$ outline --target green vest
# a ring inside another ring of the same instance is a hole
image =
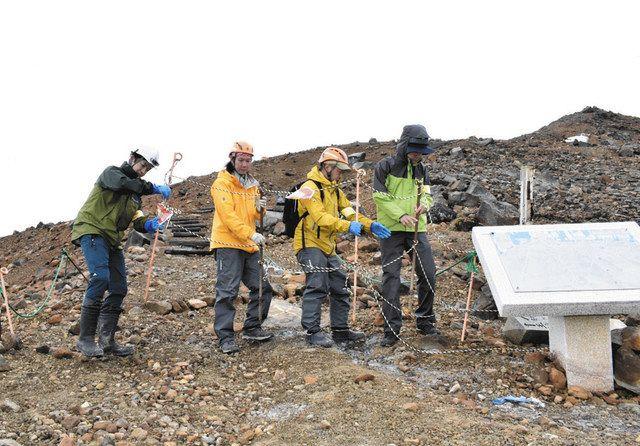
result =
[[[384,183],[389,193],[379,192],[377,191],[372,194],[377,207],[377,221],[386,226],[390,231],[409,232],[413,232],[416,228],[403,226],[398,220],[405,214],[415,217],[415,211],[417,200],[418,187],[417,183],[413,177],[413,169],[410,162],[407,167],[407,177],[397,177],[390,173],[386,177]],[[421,204],[429,208],[433,202],[429,185],[423,185],[423,190]],[[425,232],[426,228],[427,218],[426,214],[422,214],[419,218],[419,232]]]
[[[135,229],[140,232],[145,232],[144,225],[147,219],[141,211],[141,195],[151,193],[152,184],[137,178],[131,178],[131,174],[124,164],[121,168],[113,166],[107,168],[99,178],[86,201],[80,210],[73,226],[71,238],[74,244],[79,244],[79,239],[85,235],[98,235],[104,237],[113,248],[121,249],[121,241],[124,236],[124,232],[133,221]]]

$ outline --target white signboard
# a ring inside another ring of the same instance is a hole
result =
[[[625,313],[640,310],[640,227],[634,222],[604,223],[483,227],[473,227],[473,241],[501,316],[538,316],[591,315]]]

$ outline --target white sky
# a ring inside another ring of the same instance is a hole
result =
[[[57,1],[0,0],[0,177],[1,199],[0,236],[38,223],[73,219],[103,167],[121,163],[136,143],[159,147],[164,166],[146,177],[160,182],[174,151],[181,150],[185,157],[177,173],[186,176],[219,170],[234,139],[252,141],[259,155],[278,154],[322,145],[397,138],[404,123],[424,123],[433,138],[463,138],[471,135],[507,138],[530,132],[565,114],[593,105],[640,117],[640,55],[637,1],[328,1],[316,2],[292,1]]]

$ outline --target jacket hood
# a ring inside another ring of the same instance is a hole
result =
[[[250,189],[252,187],[259,187],[259,183],[254,177],[249,174],[246,175],[247,180],[245,182],[241,182],[239,178],[235,174],[229,173],[226,169],[218,172],[218,178],[223,178],[234,183],[235,184],[246,189]]]
[[[133,179],[139,178],[138,174],[135,172],[133,168],[129,162],[124,162],[120,167],[120,168],[125,175],[130,178]]]
[[[410,138],[429,139],[429,136],[426,129],[423,125],[407,125],[403,127],[402,134],[399,141],[396,146],[396,157],[398,161],[402,161],[406,164],[407,149],[408,143]]]

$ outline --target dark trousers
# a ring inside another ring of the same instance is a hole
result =
[[[259,291],[260,277],[259,252],[251,253],[239,249],[229,248],[219,248],[215,251],[217,270],[215,316],[214,328],[220,342],[234,336],[234,330],[233,323],[236,312],[234,302],[238,295],[240,282],[244,283],[250,291],[246,317],[244,323],[244,330],[261,327],[261,321],[267,317],[273,292],[272,288],[267,279],[263,279],[262,311],[262,318],[259,317]]]
[[[297,258],[305,273],[306,286],[303,294],[302,315],[302,326],[308,334],[317,333],[321,328],[321,306],[324,299],[330,295],[330,322],[332,331],[343,331],[348,329],[348,315],[350,308],[350,295],[347,283],[347,277],[343,269],[339,269],[329,272],[317,272],[309,271],[310,266],[331,269],[340,267],[342,263],[338,255],[328,255],[318,248],[306,248],[298,251]]]
[[[389,303],[383,301],[383,312],[390,326],[385,324],[385,333],[390,335],[394,332],[399,335],[402,324],[402,317],[400,299],[400,292],[401,281],[400,276],[402,260],[388,264],[402,255],[404,251],[408,251],[413,244],[414,232],[392,232],[391,238],[379,240],[382,257],[383,273],[383,284],[382,289],[384,297]],[[416,265],[418,300],[418,306],[415,313],[418,328],[424,328],[435,323],[435,315],[433,309],[433,305],[435,293],[435,265],[431,248],[425,232],[420,232],[418,236],[418,245],[411,255],[417,252]]]
[[[119,310],[128,291],[127,284],[127,276],[123,251],[112,247],[108,243],[103,237],[96,235],[85,235],[80,238],[80,244],[90,275],[89,281],[82,304],[84,306],[99,306],[103,309],[109,307]],[[106,291],[110,292],[103,302],[103,299]]]

